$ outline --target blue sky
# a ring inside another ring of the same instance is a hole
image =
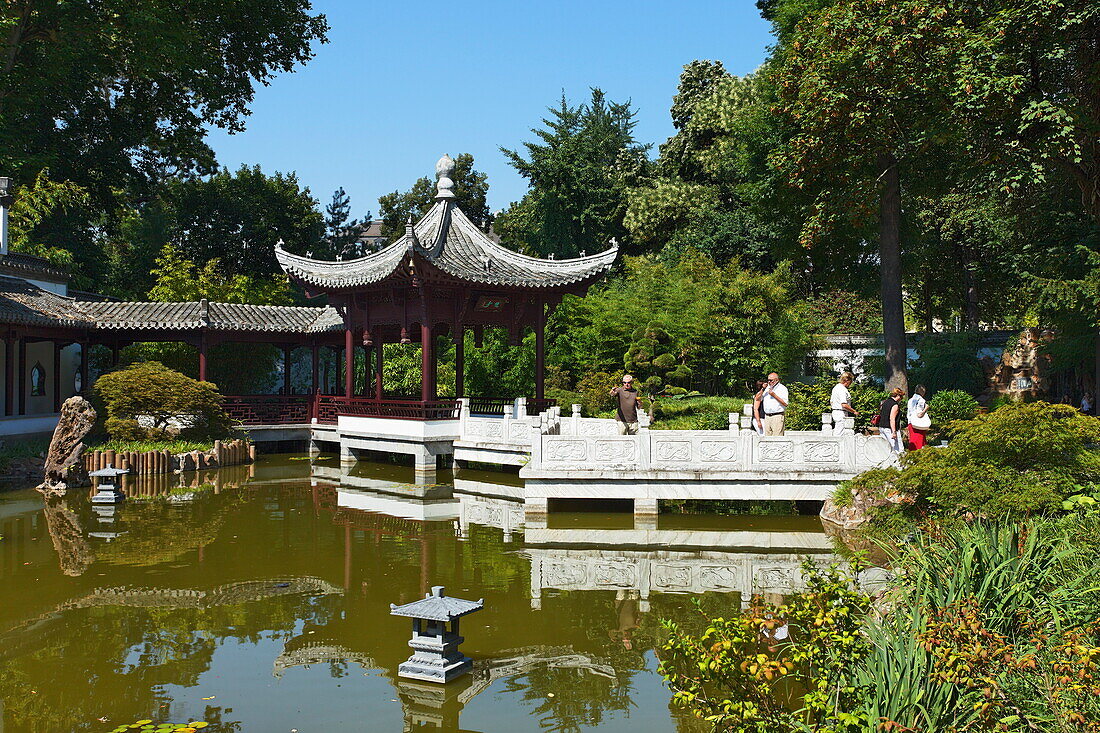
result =
[[[349,191],[355,216],[377,212],[377,196],[396,189],[407,190],[419,176],[432,174],[440,154],[473,153],[476,167],[488,174],[490,207],[496,212],[524,194],[526,183],[505,161],[498,147],[519,147],[563,91],[572,102],[587,99],[589,87],[599,86],[615,101],[631,99],[638,110],[637,139],[657,145],[672,133],[669,109],[683,65],[694,59],[719,59],[731,73],[746,74],[759,66],[772,39],[752,0],[636,2],[566,1],[540,3],[473,0],[466,2],[360,2],[353,0],[315,0],[314,8],[328,16],[331,37],[309,64],[258,89],[246,131],[232,136],[215,129],[209,139],[222,165],[260,164],[265,171],[293,171],[324,205],[339,185]]]

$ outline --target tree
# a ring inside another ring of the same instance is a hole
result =
[[[197,438],[219,438],[228,436],[232,430],[230,420],[222,408],[222,399],[215,385],[209,382],[200,382],[172,370],[157,362],[145,362],[136,364],[102,375],[96,382],[93,388],[95,395],[104,404],[107,418],[104,426],[112,438],[122,440],[166,437],[171,430],[172,421],[187,418],[187,424],[178,430],[182,436]],[[139,418],[146,418],[152,424],[142,425]]]
[[[133,188],[173,173],[210,172],[214,155],[204,142],[208,124],[240,132],[257,83],[267,85],[277,72],[288,72],[312,58],[314,42],[326,42],[327,23],[324,16],[311,14],[305,0],[242,0],[238,2],[191,2],[183,5],[163,0],[112,0],[57,3],[51,0],[10,0],[0,11],[0,34],[5,39],[0,61],[0,169],[20,180],[30,180],[43,168],[52,167],[59,180],[69,180],[89,188],[98,200],[113,200],[112,190]]]
[[[396,191],[379,197],[380,215],[382,222],[382,234],[394,240],[404,233],[406,222],[411,216],[415,222],[425,215],[434,203],[437,190],[434,178],[420,177],[409,191],[403,192]],[[486,197],[489,188],[487,176],[474,168],[473,154],[463,153],[454,158],[455,168],[451,177],[454,182],[455,204],[479,227],[485,228],[492,223],[493,218],[489,211]]]
[[[325,223],[327,239],[329,249],[338,256],[346,258],[360,255],[358,240],[365,227],[370,221],[370,215],[369,211],[362,219],[352,219],[350,198],[341,186],[334,192],[332,201],[325,209]]]
[[[774,78],[780,97],[780,112],[798,130],[774,156],[774,162],[794,186],[812,193],[814,208],[804,224],[801,237],[806,246],[820,241],[839,227],[860,228],[877,219],[877,233],[887,386],[907,389],[905,325],[902,297],[902,168],[914,173],[908,184],[934,180],[916,173],[952,144],[959,131],[948,118],[951,61],[948,46],[941,39],[954,33],[920,3],[883,4],[873,0],[841,0],[804,18],[795,28]],[[943,155],[935,161],[942,166],[950,156]]]
[[[173,180],[168,187],[166,195],[174,212],[172,241],[186,259],[201,264],[218,257],[223,272],[228,275],[271,276],[281,272],[274,255],[274,248],[280,241],[286,250],[300,254],[327,255],[329,245],[324,236],[325,221],[308,188],[301,188],[295,173],[264,175],[259,166],[243,166],[233,174],[224,169],[207,179]]]
[[[531,184],[528,193],[498,217],[495,227],[505,241],[518,249],[544,255],[575,257],[582,251],[593,253],[606,249],[613,238],[629,246],[629,233],[623,224],[627,203],[627,189],[648,174],[647,147],[634,140],[635,114],[629,103],[610,102],[601,90],[593,88],[589,103],[571,106],[563,94],[559,105],[549,109],[551,117],[543,119],[544,129],[531,129],[539,141],[523,143],[526,158],[515,150],[500,148],[510,163]]]

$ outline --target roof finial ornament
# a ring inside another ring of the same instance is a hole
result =
[[[437,192],[436,199],[452,199],[455,197],[454,190],[454,182],[450,177],[453,173],[455,169],[455,162],[449,155],[445,154],[439,159],[436,165],[437,185]]]
[[[405,237],[414,237],[414,223],[413,218],[410,214],[406,220],[405,231]]]

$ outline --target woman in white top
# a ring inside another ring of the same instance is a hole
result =
[[[839,381],[833,388],[831,394],[830,405],[835,433],[839,433],[842,429],[844,418],[861,414],[852,407],[852,398],[849,388],[854,380],[854,375],[850,372],[845,372],[840,375]]]
[[[924,385],[917,385],[912,396],[907,403],[907,416],[909,423],[909,436],[910,450],[917,450],[924,447],[926,434],[931,425],[931,418],[928,412],[928,405],[925,399],[926,390]]]

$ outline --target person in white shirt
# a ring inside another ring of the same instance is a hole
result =
[[[780,436],[784,434],[785,420],[785,411],[788,405],[789,394],[787,387],[781,384],[777,373],[773,372],[768,374],[766,386],[760,391],[761,404],[764,415],[764,426],[765,436]]]
[[[840,375],[839,381],[832,389],[830,403],[834,432],[839,434],[842,428],[844,418],[851,416],[858,416],[860,413],[852,407],[852,398],[849,388],[854,380],[854,375],[850,372],[845,372]]]

